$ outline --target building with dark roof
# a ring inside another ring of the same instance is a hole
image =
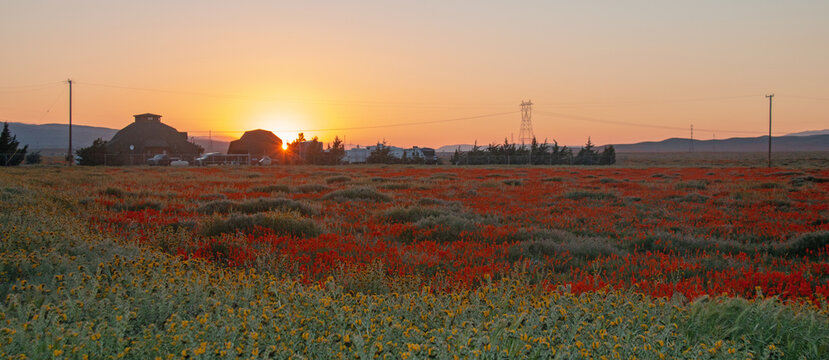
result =
[[[248,154],[254,157],[260,158],[263,156],[268,156],[272,158],[276,158],[282,149],[282,140],[270,131],[258,129],[245,132],[240,139],[230,142],[227,153],[230,154]]]
[[[201,147],[189,141],[186,132],[180,132],[174,128],[161,122],[161,115],[147,113],[134,116],[134,122],[117,132],[107,144],[108,162],[115,164],[141,164],[147,158],[157,154],[167,154],[191,161],[204,150]]]

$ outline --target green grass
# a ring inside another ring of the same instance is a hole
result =
[[[324,195],[322,198],[327,200],[331,200],[340,202],[349,201],[364,201],[383,202],[387,202],[391,200],[391,196],[380,192],[372,188],[364,187],[353,187],[340,190],[337,190]]]
[[[320,226],[311,219],[304,218],[294,213],[274,212],[272,213],[263,213],[252,215],[241,215],[233,214],[229,217],[214,216],[203,221],[199,226],[201,234],[205,236],[217,236],[223,234],[248,233],[255,232],[258,228],[271,230],[278,235],[289,235],[299,237],[313,237],[318,235],[322,232]]]

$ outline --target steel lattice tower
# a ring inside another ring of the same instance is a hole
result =
[[[524,101],[520,104],[521,108],[521,122],[519,134],[519,140],[523,146],[523,144],[531,144],[534,137],[532,126],[531,118],[532,112],[532,100],[524,102]]]

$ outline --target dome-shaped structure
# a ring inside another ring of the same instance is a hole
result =
[[[173,156],[177,156],[191,160],[204,150],[199,146],[187,140],[187,132],[180,132],[168,125],[161,123],[159,114],[146,114],[134,115],[135,121],[116,133],[111,140],[106,143],[107,154],[113,156],[113,162],[139,164],[152,155],[165,153]],[[130,156],[135,158],[130,162]]]
[[[249,154],[255,157],[261,157],[266,155],[272,157],[276,157],[281,149],[282,144],[282,140],[270,131],[259,129],[245,132],[241,138],[230,142],[227,154]]]

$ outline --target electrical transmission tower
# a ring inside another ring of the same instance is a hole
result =
[[[519,134],[519,140],[522,144],[522,145],[531,143],[534,137],[532,126],[531,118],[532,114],[532,100],[524,102],[524,101],[520,104],[521,108],[521,122]]]

